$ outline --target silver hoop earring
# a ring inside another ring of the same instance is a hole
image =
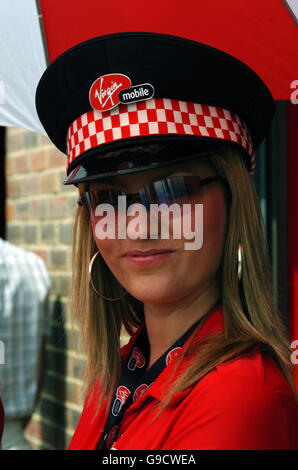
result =
[[[127,295],[128,292],[126,290],[122,296],[114,298],[107,297],[102,294],[95,288],[92,278],[92,270],[95,260],[100,252],[99,251],[95,253],[90,262],[89,267],[89,281],[95,293],[100,297],[105,300],[110,301],[115,301],[119,300],[123,298]]]
[[[242,276],[242,250],[240,242],[238,245],[237,262],[237,269],[238,279],[240,282],[240,280]]]

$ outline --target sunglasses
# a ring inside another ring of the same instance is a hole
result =
[[[174,203],[179,204],[187,203],[191,198],[196,198],[196,203],[202,199],[204,186],[213,182],[220,180],[226,181],[225,178],[218,176],[210,176],[203,179],[196,175],[184,175],[182,176],[172,176],[163,178],[144,186],[136,193],[127,193],[122,190],[117,188],[99,189],[90,189],[84,193],[82,198],[78,200],[78,205],[85,205],[90,214],[94,214],[97,206],[101,204],[109,204],[117,209],[119,196],[125,196],[127,205],[135,203],[141,203],[148,211],[151,204],[163,204],[170,205]]]

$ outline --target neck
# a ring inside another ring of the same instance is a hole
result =
[[[203,287],[198,291],[181,299],[166,303],[144,303],[145,322],[150,346],[150,358],[149,367],[196,322],[200,320],[216,303],[220,297],[217,281],[215,280]]]

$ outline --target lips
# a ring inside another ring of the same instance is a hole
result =
[[[152,250],[143,250],[145,251],[139,250],[135,250],[129,251],[124,254],[124,256],[141,257],[156,255],[161,254],[170,253],[174,250],[164,249],[156,249]]]
[[[167,260],[172,254],[174,250],[164,249],[153,249],[149,250],[131,250],[126,252],[123,256],[124,260],[130,265],[136,268],[144,269],[159,266],[163,262]]]

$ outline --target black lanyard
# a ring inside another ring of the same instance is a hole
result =
[[[125,412],[129,407],[133,403],[148,389],[163,370],[177,355],[188,338],[201,321],[207,317],[205,315],[197,322],[185,333],[146,371],[149,362],[150,352],[150,346],[145,325],[139,334],[129,354],[116,387],[106,424],[97,448],[103,450],[108,450],[113,444],[116,441],[122,419]]]

